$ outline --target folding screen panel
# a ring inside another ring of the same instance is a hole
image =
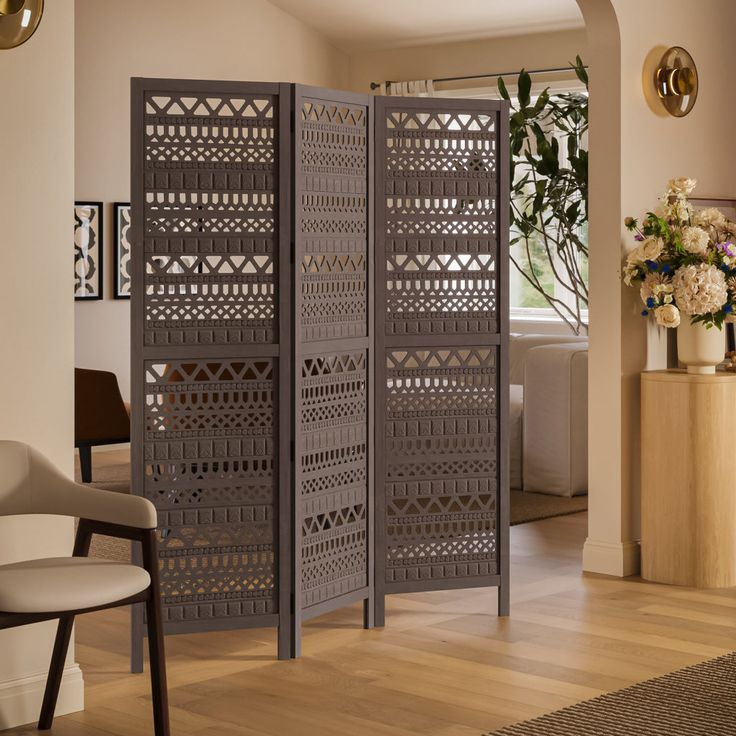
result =
[[[295,536],[293,569],[296,588],[294,607],[294,655],[299,655],[301,621],[359,600],[364,600],[365,625],[372,625],[372,498],[370,470],[372,459],[372,324],[369,297],[372,280],[370,209],[372,122],[370,97],[298,86],[294,89],[294,236],[295,240],[294,339],[295,430],[296,448],[294,495]]]
[[[376,623],[384,622],[383,597],[386,593],[499,585],[499,613],[508,612],[508,480],[506,427],[508,380],[507,364],[508,326],[508,107],[496,101],[375,97],[376,382]]]
[[[286,85],[133,79],[132,114],[132,222],[134,230],[132,309],[133,438],[132,450],[133,492],[151,499],[158,509],[162,596],[167,633],[252,626],[279,626],[279,656],[289,657],[290,586],[289,565],[290,526],[289,471],[291,348],[288,317],[290,285],[289,243],[290,89]],[[134,613],[134,670],[142,667],[142,613]]]
[[[383,595],[392,592],[499,584],[499,611],[507,612],[508,470],[506,461],[508,218],[507,108],[500,102],[370,97],[294,85],[136,79],[132,99],[132,486],[158,508],[162,597],[167,633],[278,625],[279,657],[299,656],[303,620],[363,600],[365,626],[383,622]],[[133,612],[134,670],[142,667],[142,611]]]

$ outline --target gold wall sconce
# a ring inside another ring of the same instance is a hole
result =
[[[659,98],[666,111],[671,115],[677,117],[682,117],[688,114],[694,107],[698,92],[698,74],[693,58],[684,48],[677,46],[668,49],[663,55],[657,66],[654,75],[654,84]]]
[[[9,49],[21,45],[31,37],[37,29],[40,23],[44,7],[44,0],[0,0],[0,49]]]

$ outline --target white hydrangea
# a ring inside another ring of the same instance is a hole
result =
[[[672,304],[666,304],[659,307],[654,310],[655,321],[661,326],[668,328],[675,328],[679,326],[681,320],[679,310]]]
[[[693,227],[684,227],[682,233],[682,242],[684,247],[688,252],[700,255],[704,255],[707,251],[709,242],[709,236],[707,232],[700,227],[695,226]]]
[[[717,311],[726,303],[728,296],[725,274],[715,266],[702,263],[695,265],[683,266],[677,270],[673,279],[674,294],[677,307],[687,315],[696,316],[713,313]]]
[[[709,207],[695,213],[693,220],[694,224],[701,227],[723,227],[726,223],[726,219],[721,211],[714,207]]]

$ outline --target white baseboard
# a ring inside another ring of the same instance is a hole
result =
[[[585,543],[583,551],[583,571],[620,577],[625,577],[638,574],[640,569],[640,547],[638,541],[634,541],[614,543],[593,540],[588,538]]]
[[[36,675],[0,683],[0,731],[10,728],[36,722],[39,716],[45,688],[47,672]],[[65,668],[56,709],[56,716],[84,710],[84,688],[83,675],[79,665],[75,663]]]

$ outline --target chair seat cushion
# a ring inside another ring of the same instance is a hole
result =
[[[29,560],[0,566],[0,612],[13,613],[36,613],[69,611],[98,607],[127,598],[143,591],[150,585],[150,575],[142,568],[134,565],[93,558],[75,557]]]

